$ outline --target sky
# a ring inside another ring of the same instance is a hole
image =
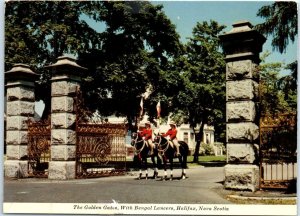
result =
[[[182,42],[186,42],[186,38],[192,36],[192,30],[196,25],[197,22],[216,20],[219,24],[227,26],[225,33],[232,29],[232,24],[238,21],[245,20],[249,21],[252,25],[256,25],[265,21],[263,18],[256,16],[259,9],[263,6],[272,4],[274,2],[266,1],[152,1],[153,4],[161,4],[164,6],[163,11],[176,27],[177,32],[180,34]],[[276,62],[278,61],[287,63],[291,63],[297,59],[297,41],[293,44],[290,43],[287,50],[284,54],[272,50],[271,42],[272,38],[268,36],[263,48],[263,52],[267,50],[271,52],[271,54],[267,59],[268,62]]]

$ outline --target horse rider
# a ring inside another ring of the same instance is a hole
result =
[[[179,144],[176,136],[177,135],[177,131],[175,122],[173,121],[172,120],[169,124],[171,128],[167,131],[167,133],[161,135],[164,137],[170,136],[169,137],[169,142],[172,148],[174,148],[174,144],[176,148],[176,153],[178,157],[180,154],[179,148]]]
[[[146,144],[150,149],[150,155],[153,155],[154,145],[152,141],[152,131],[151,124],[149,121],[145,123],[145,128],[140,132],[139,133],[141,137],[142,137]]]

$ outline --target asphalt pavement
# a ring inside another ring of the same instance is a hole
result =
[[[99,178],[64,180],[53,180],[32,178],[24,179],[4,179],[4,189],[3,202],[19,202],[58,203],[109,203],[113,202],[124,203],[147,203],[170,204],[178,203],[181,204],[233,204],[217,192],[222,190],[222,183],[224,176],[224,167],[207,167],[200,166],[186,170],[187,175],[187,179],[180,180],[181,172],[180,168],[173,171],[174,181],[162,181],[160,177],[163,175],[163,170],[159,170],[159,178],[155,179],[145,179],[137,180],[138,172],[136,171],[129,172],[123,176],[116,176]],[[150,170],[149,175],[152,176],[154,170]]]

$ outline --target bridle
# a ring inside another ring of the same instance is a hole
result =
[[[134,143],[134,147],[135,149],[137,154],[141,153],[145,146],[145,141],[143,139],[139,141],[138,140],[138,135],[136,132],[136,137],[137,138],[133,139]],[[138,149],[137,147],[137,143],[141,143],[139,142],[143,142],[143,143],[142,147]]]
[[[164,154],[167,150],[169,147],[170,144],[167,139],[166,141],[163,145],[162,143],[161,145],[162,137],[163,136],[159,135],[155,137],[159,137],[159,141],[157,142],[158,146],[162,147],[160,148],[164,147],[165,148],[161,149],[158,149],[159,153],[160,152],[163,156]],[[163,146],[167,146],[165,147]]]

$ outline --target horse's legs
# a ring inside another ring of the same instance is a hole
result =
[[[179,156],[179,161],[181,165],[182,170],[182,174],[181,178],[184,179],[186,178],[185,167],[186,169],[186,162],[187,158],[184,154],[184,156]]]
[[[147,159],[147,155],[144,159],[145,164],[146,176],[146,181],[148,178],[148,170]]]
[[[142,175],[142,166],[143,160],[140,155],[138,155],[139,167],[139,178],[137,179],[141,179]]]
[[[142,169],[140,167],[139,172],[139,179],[143,178],[142,177]]]
[[[164,170],[164,175],[163,180],[166,180],[167,176],[167,160],[165,156],[163,156]]]
[[[170,181],[174,180],[173,179],[173,157],[171,157],[169,158],[170,166]]]
[[[154,180],[157,176],[158,175],[157,166],[156,164],[154,155],[152,155],[151,158],[153,165],[154,172],[153,177]]]
[[[187,169],[187,154],[186,154],[184,155],[183,156],[183,168],[182,179],[186,179],[186,174],[185,169]]]

